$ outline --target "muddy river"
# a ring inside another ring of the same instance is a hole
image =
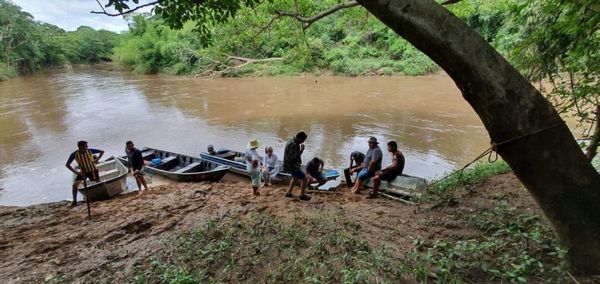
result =
[[[125,140],[133,140],[138,147],[149,146],[195,156],[212,143],[217,148],[244,149],[249,139],[258,138],[266,145],[272,146],[281,159],[285,142],[301,129],[309,134],[303,161],[318,155],[331,167],[340,168],[347,166],[350,152],[354,150],[366,151],[368,136],[374,136],[383,142],[395,139],[406,157],[405,173],[432,179],[456,168],[469,161],[488,147],[489,137],[475,113],[462,98],[454,83],[445,75],[418,77],[347,77],[317,76],[197,79],[159,75],[137,75],[104,67],[83,67],[70,70],[53,71],[21,77],[0,83],[0,205],[23,205],[69,199],[72,174],[63,166],[70,153],[74,151],[78,140],[88,140],[90,147],[106,150],[106,156],[123,154]],[[384,163],[389,163],[389,154],[385,153]]]

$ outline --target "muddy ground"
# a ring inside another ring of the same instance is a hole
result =
[[[470,190],[460,190],[455,204],[451,206],[438,206],[431,204],[408,205],[384,198],[366,199],[366,193],[355,195],[348,193],[345,187],[341,187],[335,192],[312,193],[312,200],[307,202],[298,200],[296,191],[296,199],[284,198],[285,186],[276,186],[262,189],[259,197],[252,197],[248,182],[227,179],[223,182],[210,184],[195,184],[187,183],[156,186],[143,195],[129,194],[107,201],[92,203],[92,220],[88,220],[85,204],[70,208],[67,201],[26,207],[0,207],[0,282],[41,282],[59,277],[76,282],[102,281],[121,282],[130,281],[132,268],[162,250],[168,245],[165,241],[171,234],[189,230],[209,219],[248,215],[254,212],[265,212],[275,216],[281,222],[290,222],[298,216],[332,215],[341,214],[361,222],[360,234],[374,242],[383,242],[401,251],[413,250],[415,238],[431,241],[439,239],[469,239],[475,232],[460,225],[452,217],[453,212],[459,208],[476,213],[489,208],[494,200],[507,200],[511,206],[525,212],[540,212],[538,207],[513,175],[509,173],[490,178]]]

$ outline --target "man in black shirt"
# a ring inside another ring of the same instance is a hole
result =
[[[302,161],[301,160],[301,156],[304,150],[304,143],[307,138],[307,134],[302,131],[296,134],[293,138],[289,140],[285,147],[284,154],[284,171],[290,173],[292,178],[290,182],[288,190],[285,196],[290,198],[293,197],[292,191],[294,186],[297,181],[300,181],[301,185],[301,193],[298,199],[307,201],[311,199],[308,195],[305,194],[306,184],[307,180],[305,175],[301,168]]]
[[[365,156],[362,152],[358,151],[355,151],[351,153],[350,158],[350,164],[348,168],[344,169],[344,174],[347,187],[351,187],[355,184],[352,181],[351,177],[353,173],[358,173],[362,168],[362,166]]]
[[[318,158],[319,157],[315,157],[307,163],[306,168],[306,174],[308,182],[308,188],[312,190],[318,190],[318,187],[326,183],[327,181],[324,175],[321,173],[323,169],[324,165],[324,161]],[[318,183],[317,186],[313,188],[311,185],[313,183]]]
[[[143,174],[143,170],[144,162],[141,151],[134,147],[133,141],[126,141],[126,151],[128,158],[129,168],[136,180],[137,185],[139,190],[137,194],[142,194],[142,184],[145,190],[149,190],[147,185]]]

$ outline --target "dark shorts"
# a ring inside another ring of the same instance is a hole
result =
[[[394,170],[383,170],[381,175],[380,176],[380,180],[386,181],[389,182],[393,181],[399,174],[398,171]]]
[[[96,170],[93,172],[85,173],[85,178],[86,178],[92,181],[96,181],[100,179],[99,178],[98,170]],[[75,181],[83,181],[84,179],[84,177],[77,175],[75,179]]]
[[[295,178],[304,179],[306,177],[304,172],[300,170],[295,170],[290,173],[293,178]]]
[[[363,181],[367,179],[372,178],[374,175],[374,173],[369,171],[368,169],[364,168],[358,174],[358,180],[359,178],[362,182]]]
[[[316,173],[310,173],[311,176],[316,179],[320,181],[325,180],[326,180],[326,178],[323,174],[319,172],[314,172]]]

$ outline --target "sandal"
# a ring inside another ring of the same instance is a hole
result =
[[[286,192],[285,197],[292,198],[294,197],[292,193],[287,193]]]

